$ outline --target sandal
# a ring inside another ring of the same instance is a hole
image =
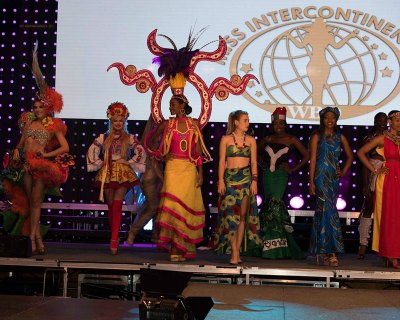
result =
[[[365,245],[360,245],[359,248],[358,252],[358,256],[357,259],[359,260],[363,260],[365,259],[365,255],[367,248],[367,246]]]
[[[337,267],[339,266],[339,262],[336,256],[334,255],[333,255],[329,257],[329,266],[333,267]]]
[[[181,262],[186,261],[186,257],[185,259],[182,255],[172,254],[170,256],[170,261],[173,262]]]
[[[132,246],[134,243],[135,238],[135,234],[131,231],[130,232],[129,230],[128,235],[126,242],[127,244]]]
[[[42,238],[39,237],[35,239],[36,243],[40,241],[42,244],[43,245],[39,247],[37,246],[36,245],[36,250],[37,254],[42,255],[46,254],[45,253],[45,247],[44,247]]]

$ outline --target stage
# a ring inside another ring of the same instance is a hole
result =
[[[314,260],[310,257],[304,260],[269,260],[253,257],[243,257],[244,263],[239,266],[233,266],[228,263],[230,257],[216,254],[205,248],[200,248],[196,259],[183,262],[169,262],[167,253],[159,250],[153,245],[120,246],[119,254],[115,256],[110,255],[108,244],[56,243],[46,243],[46,254],[33,256],[29,258],[0,258],[0,267],[2,271],[16,273],[28,270],[36,270],[43,278],[43,295],[47,295],[46,290],[46,283],[56,275],[59,279],[60,295],[67,297],[79,297],[81,284],[90,280],[85,279],[86,275],[102,275],[106,278],[114,274],[118,276],[125,275],[126,286],[134,293],[141,269],[165,270],[192,273],[190,282],[200,282],[212,284],[245,285],[249,286],[269,285],[304,286],[326,288],[334,288],[358,286],[362,283],[368,283],[383,288],[400,286],[400,271],[383,267],[382,260],[373,253],[367,254],[365,260],[357,260],[355,254],[344,254],[339,256],[340,267],[336,268],[316,265]]]

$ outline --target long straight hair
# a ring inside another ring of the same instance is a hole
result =
[[[129,144],[130,136],[127,127],[127,121],[125,118],[123,129],[121,133],[121,139],[120,137],[121,143],[121,158],[125,158],[127,154],[128,144]],[[114,138],[115,133],[112,125],[115,118],[113,117],[112,117],[109,122],[109,129],[106,134],[107,136],[104,142],[104,150],[108,150]]]
[[[226,135],[232,134],[235,130],[236,128],[235,124],[235,120],[239,120],[242,115],[247,115],[249,114],[245,111],[241,110],[238,110],[234,111],[229,114],[227,128]]]

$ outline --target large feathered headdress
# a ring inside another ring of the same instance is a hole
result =
[[[186,84],[186,79],[189,75],[189,68],[192,58],[203,48],[209,44],[215,42],[214,40],[210,42],[198,49],[193,49],[198,40],[206,30],[208,27],[204,27],[193,36],[193,29],[190,30],[186,46],[178,49],[174,41],[169,36],[162,34],[158,35],[167,39],[172,44],[173,48],[165,49],[162,55],[153,58],[152,62],[159,65],[158,74],[160,77],[165,76],[169,81],[172,92],[174,96],[183,96],[183,91]]]
[[[44,78],[39,65],[37,53],[38,49],[38,42],[36,42],[34,48],[32,56],[32,71],[36,81],[39,90],[36,94],[37,98],[42,102],[45,108],[47,116],[52,114],[61,112],[63,106],[63,102],[61,94],[56,91],[48,86]]]

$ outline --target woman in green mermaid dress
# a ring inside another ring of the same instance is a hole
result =
[[[269,259],[291,258],[296,259],[300,259],[304,258],[304,254],[295,241],[292,234],[293,228],[290,222],[289,215],[285,204],[282,199],[286,189],[289,175],[299,169],[307,163],[309,157],[307,150],[295,136],[286,133],[286,108],[278,107],[271,116],[272,124],[273,134],[264,138],[258,145],[258,157],[263,169],[264,205],[259,214],[260,220],[260,225],[263,242],[262,257]],[[292,149],[296,149],[301,154],[302,158],[300,162],[292,168],[289,167],[288,162],[289,154]]]

